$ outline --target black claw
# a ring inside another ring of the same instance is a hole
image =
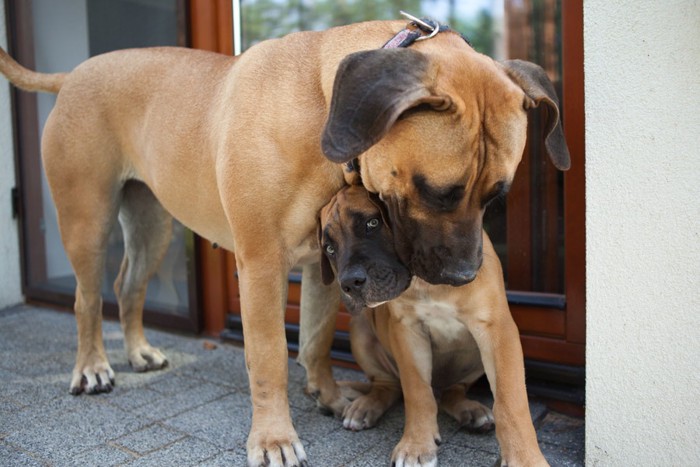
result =
[[[70,389],[70,394],[74,396],[76,396],[80,395],[83,391],[84,390],[80,387],[73,387],[71,388]]]
[[[442,440],[439,438],[437,438],[434,440],[436,445],[439,446],[442,444]]]
[[[112,391],[112,386],[106,381],[103,382],[101,376],[96,374],[97,384],[95,389],[96,393],[108,393]]]

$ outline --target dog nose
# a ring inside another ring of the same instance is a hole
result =
[[[361,292],[367,280],[367,276],[364,268],[358,266],[354,266],[345,271],[340,278],[340,284],[342,289],[345,293],[352,294]]]
[[[446,261],[443,265],[443,269],[440,275],[443,283],[454,286],[459,286],[467,284],[471,282],[475,279],[482,262],[480,257],[480,259],[476,265],[468,261],[458,259],[460,260]]]
[[[441,275],[443,280],[440,282],[453,286],[458,286],[465,285],[473,281],[476,277],[477,272],[473,270],[468,270],[464,271],[444,271]]]

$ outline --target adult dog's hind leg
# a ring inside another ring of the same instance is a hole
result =
[[[120,319],[125,338],[125,346],[130,364],[135,371],[140,372],[160,369],[167,366],[167,359],[158,349],[150,346],[145,337],[143,329],[143,310],[148,282],[150,278],[157,270],[169,246],[172,230],[172,217],[158,202],[148,187],[139,182],[127,182],[124,187],[119,216],[119,220],[124,234],[125,252],[120,271],[113,288],[118,299]]]
[[[111,391],[114,380],[114,373],[109,364],[104,348],[102,333],[102,306],[101,289],[108,237],[116,217],[116,205],[119,191],[107,181],[103,184],[77,184],[61,186],[53,191],[58,217],[60,231],[65,250],[74,270],[77,283],[74,307],[78,334],[78,349],[70,385],[70,392],[75,395],[83,393],[92,394]]]
[[[452,386],[443,391],[441,395],[439,407],[458,421],[461,427],[468,431],[480,433],[488,432],[494,428],[494,420],[492,412],[489,408],[477,401],[469,399],[466,394],[470,384],[460,383]]]

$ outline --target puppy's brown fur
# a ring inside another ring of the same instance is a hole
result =
[[[439,406],[469,430],[486,431],[493,427],[494,416],[489,408],[466,397],[466,391],[486,371],[495,398],[494,407],[497,435],[506,465],[548,465],[539,449],[528,406],[519,336],[508,307],[500,262],[487,235],[483,231],[484,261],[474,281],[464,286],[431,285],[415,277],[406,291],[405,267],[398,261],[390,226],[382,212],[380,204],[359,185],[342,189],[322,211],[320,220],[325,282],[331,282],[335,273],[342,290],[343,299],[350,309],[359,312],[351,321],[352,354],[370,380],[370,386],[344,410],[343,423],[346,428],[357,430],[372,427],[386,410],[404,394],[406,419],[404,435],[392,453],[392,462],[398,465],[435,465],[439,432],[436,419],[438,408],[433,391],[440,393]],[[384,296],[399,296],[389,302],[369,308],[375,288],[381,288]]]

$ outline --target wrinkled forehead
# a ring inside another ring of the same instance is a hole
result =
[[[325,233],[330,233],[333,231],[339,231],[346,227],[351,228],[354,224],[363,223],[366,217],[375,215],[379,213],[378,207],[371,201],[368,193],[364,187],[353,185],[344,188],[335,195],[322,211],[321,216],[321,223]]]
[[[418,176],[437,186],[465,185],[488,165],[490,170],[509,172],[514,171],[523,151],[527,126],[527,115],[522,106],[522,97],[516,94],[492,99],[478,99],[474,97],[460,102],[460,109],[458,113],[421,112],[398,122],[393,130],[368,155],[368,164],[384,173],[388,172],[393,179],[409,181]]]

